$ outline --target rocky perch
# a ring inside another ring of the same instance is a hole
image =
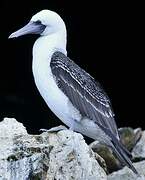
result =
[[[106,147],[99,144],[99,142],[95,142],[90,145],[87,145],[82,135],[78,133],[73,132],[69,130],[64,130],[57,132],[52,133],[44,132],[39,135],[32,135],[28,134],[25,127],[14,119],[9,118],[5,118],[0,124],[0,180],[108,180],[128,180],[145,179],[145,131],[141,131],[141,129],[134,130],[130,128],[124,128],[120,130],[121,140],[132,153],[133,157],[134,165],[140,174],[142,176],[138,177],[130,170],[126,166],[120,170],[121,166],[117,159],[113,156],[111,150]]]

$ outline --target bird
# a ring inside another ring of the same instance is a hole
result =
[[[72,130],[80,133],[100,142],[101,143],[106,145],[111,148],[113,152],[117,157],[122,165],[128,166],[134,173],[138,175],[136,168],[134,167],[130,158],[131,154],[123,145],[120,140],[118,131],[111,102],[108,96],[98,81],[97,81],[88,73],[67,56],[67,33],[66,26],[63,20],[60,15],[53,11],[45,9],[39,12],[32,16],[31,20],[23,27],[11,34],[8,38],[16,38],[24,35],[31,34],[39,34],[38,38],[35,42],[33,46],[32,59],[32,69],[35,83],[41,95],[48,106],[55,115],[66,125]]]

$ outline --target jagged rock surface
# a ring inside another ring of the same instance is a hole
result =
[[[39,135],[29,135],[27,132],[25,127],[14,119],[6,118],[0,123],[0,180],[56,180],[112,180],[145,180],[145,160],[133,164],[141,175],[141,177],[137,177],[131,170],[126,167],[120,170],[113,172],[112,174],[106,175],[105,171],[108,171],[110,165],[103,160],[97,153],[107,158],[112,158],[112,154],[108,154],[109,150],[103,148],[94,142],[90,147],[86,144],[81,134],[73,132],[68,130],[64,130],[57,132],[53,133],[49,133],[45,132]],[[131,147],[133,156],[139,160],[140,157],[145,158],[145,131],[141,132],[141,136],[140,133],[140,129],[136,131],[131,130],[127,128],[125,131],[125,138],[128,143],[129,139],[135,143],[131,143]],[[93,152],[91,149],[95,148],[97,151]],[[134,134],[130,136],[130,132],[136,134]],[[128,139],[127,137],[132,137]],[[111,162],[113,160],[108,160]],[[140,135],[141,137],[139,140]],[[104,172],[103,167],[105,170]]]
[[[141,162],[134,163],[135,168],[136,168],[140,175],[140,176],[135,175],[131,170],[126,167],[124,167],[124,168],[109,175],[108,176],[108,180],[145,180],[145,161],[141,161]]]
[[[123,145],[130,151],[131,151],[139,140],[142,134],[142,132],[141,128],[138,128],[134,130],[135,129],[128,127],[123,128],[118,129],[119,131],[120,139]]]
[[[89,147],[85,142],[83,138],[80,134],[67,130],[60,131],[56,133],[43,133],[40,135],[29,135],[23,125],[14,119],[5,118],[4,121],[0,122],[0,180],[26,180],[33,179],[58,180],[69,180],[73,179],[78,180],[107,180],[107,177],[104,171],[99,165],[92,151]]]
[[[132,154],[134,158],[144,158],[145,160],[145,130],[144,132],[143,130],[142,135],[140,139],[137,143],[136,145],[133,149]]]
[[[111,172],[119,170],[121,167],[121,165],[118,159],[114,155],[112,151],[108,146],[104,145],[103,145],[99,142],[97,141],[95,141],[91,143],[90,146],[90,147],[93,151],[94,152],[97,154],[99,154],[105,161],[106,166],[105,170],[107,173],[111,173]]]

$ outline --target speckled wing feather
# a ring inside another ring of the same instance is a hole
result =
[[[82,69],[70,59],[62,53],[57,51],[53,55],[51,59],[51,64],[50,62],[51,69],[57,84],[62,91],[69,97],[69,99],[74,106],[79,110],[82,115],[82,116],[87,117],[97,123],[100,123],[104,128],[110,130],[118,139],[118,133],[115,121],[114,120],[114,115],[112,110],[110,101],[107,95],[102,88],[100,84],[91,77],[87,72]]]

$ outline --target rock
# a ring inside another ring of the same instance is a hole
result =
[[[94,152],[95,153],[95,157],[99,164],[105,171],[108,175],[108,171],[106,163],[104,159],[98,154]]]
[[[126,128],[121,128],[117,131],[119,131],[120,139],[123,145],[130,151],[131,151],[138,141],[140,139],[141,135],[141,128],[139,128],[135,129],[135,130],[129,127],[124,127]]]
[[[44,132],[39,135],[29,135],[27,132],[25,127],[14,119],[6,118],[0,123],[0,180],[30,180],[28,179],[46,180],[90,180],[145,180],[145,162],[141,158],[145,158],[145,130],[141,133],[140,129],[133,130],[129,128],[123,128],[122,135],[123,141],[125,138],[125,143],[127,142],[132,145],[129,148],[133,149],[132,153],[135,158],[140,158],[141,162],[134,163],[134,165],[141,176],[137,177],[129,168],[125,167],[122,169],[117,171],[118,168],[120,168],[120,164],[118,160],[114,157],[111,150],[107,147],[102,145],[96,141],[91,144],[90,147],[86,144],[81,134],[73,132],[69,130],[64,130],[57,132],[50,133]],[[110,172],[113,170],[117,170],[107,176],[105,171]],[[129,143],[129,139],[134,142],[135,143]],[[139,137],[141,139],[138,141]],[[92,152],[91,147],[93,150]]]
[[[107,173],[110,173],[119,169],[122,167],[118,159],[113,155],[112,151],[108,146],[104,145],[103,145],[97,141],[94,141],[94,142],[90,144],[91,149],[96,153],[100,155],[105,161],[105,165],[104,166],[100,164],[102,168],[103,167]]]
[[[0,124],[0,180],[30,180],[28,179],[55,180],[53,179],[60,180],[107,180],[107,176],[103,169],[99,165],[94,154],[87,144],[85,142],[82,135],[71,131],[67,130],[60,131],[56,133],[49,133],[45,132],[39,135],[29,135],[23,125],[14,119],[5,118]]]
[[[136,159],[140,159],[145,158],[145,130],[144,132],[143,130],[142,135],[140,139],[137,143],[135,147],[133,148],[132,153],[133,157]]]
[[[140,161],[142,162],[133,163],[133,164],[139,173],[140,175],[139,177],[132,172],[129,168],[125,167],[122,169],[118,171],[111,173],[113,174],[108,175],[108,180],[145,180],[145,161]]]

